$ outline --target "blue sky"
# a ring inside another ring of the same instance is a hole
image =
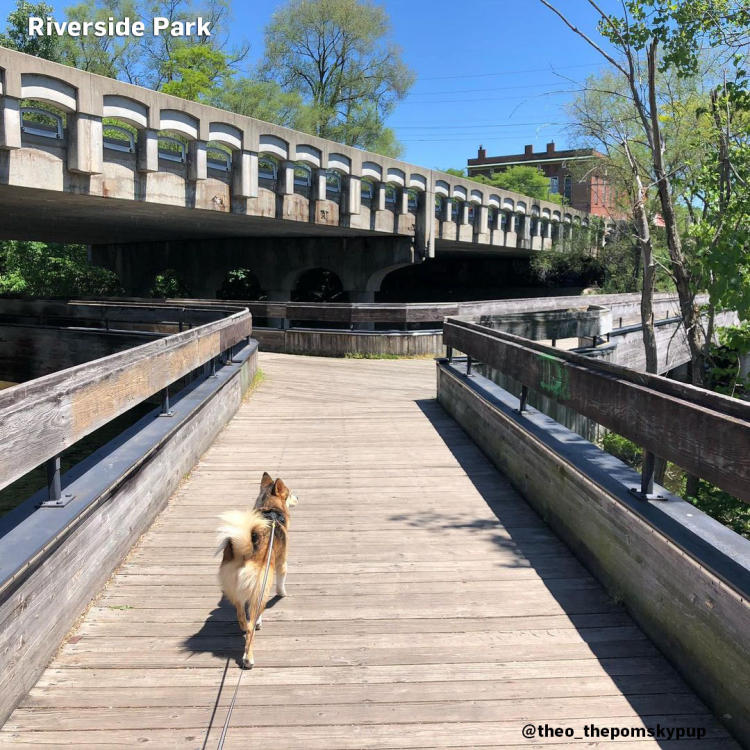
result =
[[[416,72],[416,83],[407,97],[388,119],[405,148],[405,160],[429,167],[464,167],[481,142],[490,155],[522,152],[524,144],[531,143],[540,151],[550,139],[560,148],[572,145],[566,127],[565,105],[582,79],[601,68],[601,58],[537,0],[472,0],[468,3],[443,0],[385,0],[384,4],[391,18],[393,39],[402,49],[404,61]],[[233,40],[250,42],[250,64],[263,54],[263,30],[274,10],[282,4],[277,0],[234,0]],[[595,33],[593,14],[585,0],[557,0],[557,5],[589,31]],[[0,0],[0,19],[4,20],[15,5],[15,0]],[[58,10],[72,3],[46,0]]]

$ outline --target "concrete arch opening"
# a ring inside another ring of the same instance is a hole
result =
[[[306,270],[299,274],[291,292],[291,300],[299,302],[350,302],[348,292],[344,290],[344,286],[341,279],[335,272],[323,267],[314,267]]]
[[[262,287],[257,275],[252,269],[243,267],[228,270],[216,291],[216,298],[231,300],[246,300],[251,301],[267,299],[267,292]]]

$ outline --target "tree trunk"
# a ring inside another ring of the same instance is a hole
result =
[[[703,385],[703,347],[702,326],[699,312],[695,305],[694,292],[691,287],[691,281],[678,230],[670,182],[664,166],[663,153],[664,146],[661,133],[655,80],[657,41],[653,41],[648,50],[648,79],[649,103],[652,138],[651,150],[656,184],[666,230],[667,243],[684,327],[691,355],[691,363],[692,383],[699,386]]]

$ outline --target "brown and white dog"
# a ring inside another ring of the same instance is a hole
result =
[[[259,495],[252,511],[229,511],[220,516],[223,525],[219,528],[219,551],[224,554],[219,571],[219,580],[221,588],[228,600],[235,605],[240,628],[245,632],[245,646],[242,664],[246,669],[254,666],[253,650],[254,631],[245,611],[249,604],[250,619],[258,608],[256,629],[260,629],[262,613],[272,590],[274,575],[276,580],[276,594],[281,597],[286,596],[287,550],[289,522],[289,509],[295,506],[299,500],[280,479],[273,480],[269,474],[264,472],[261,482]],[[272,552],[265,590],[261,591],[271,535],[271,523],[276,522]]]

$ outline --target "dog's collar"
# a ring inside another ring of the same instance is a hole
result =
[[[281,511],[271,508],[273,509],[260,509],[261,514],[265,517],[270,521],[274,521],[280,525],[285,527],[285,519],[284,515]]]

